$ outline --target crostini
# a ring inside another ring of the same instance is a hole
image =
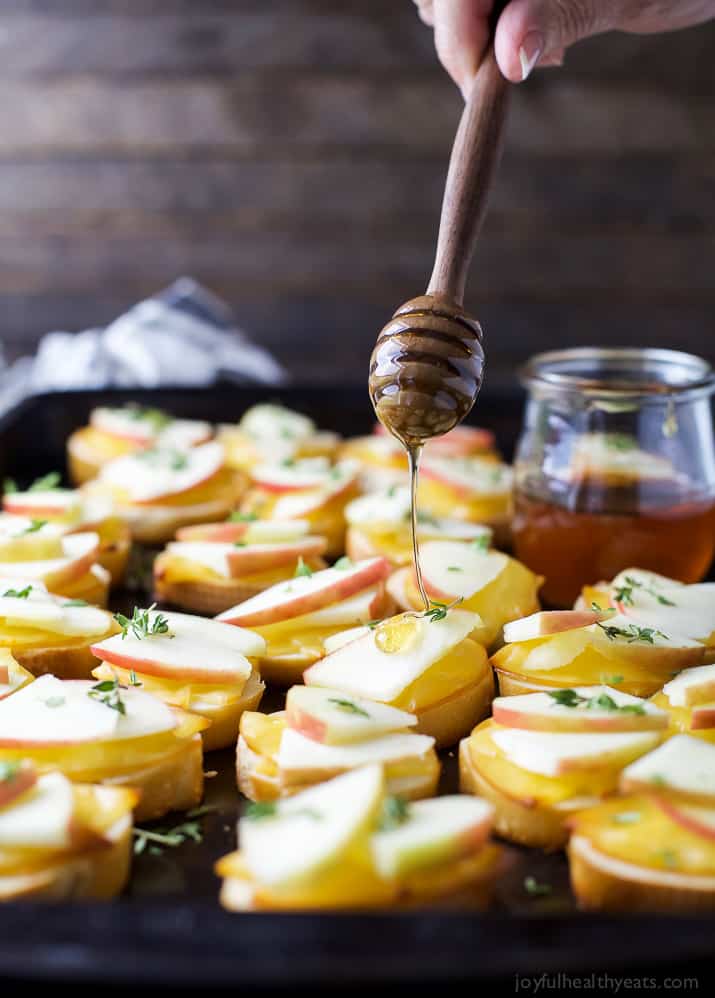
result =
[[[89,679],[96,663],[90,649],[92,643],[116,633],[118,627],[110,613],[79,600],[69,600],[65,597],[50,594],[42,583],[10,578],[0,578],[0,647],[13,656],[17,663],[32,676],[52,674],[62,679]]]
[[[512,495],[513,475],[510,467],[492,459],[484,458],[462,458],[435,456],[426,453],[421,461],[418,506],[424,513],[437,517],[451,517],[489,526],[493,529],[496,543],[500,546],[509,545],[511,538],[510,524],[513,512]]]
[[[355,462],[345,461],[332,465],[325,457],[298,460],[288,459],[280,463],[271,463],[258,466],[251,473],[252,484],[241,504],[241,511],[261,518],[282,520],[299,519],[308,521],[312,533],[327,538],[326,556],[333,559],[343,553],[346,529],[345,505],[358,494],[358,467]]]
[[[241,850],[222,858],[215,869],[223,881],[220,896],[222,905],[232,911],[351,909],[389,908],[434,903],[486,907],[502,865],[501,851],[490,841],[491,807],[486,801],[455,795],[409,803],[387,794],[383,768],[373,765],[357,769],[283,800],[251,805],[237,827]]]
[[[560,848],[568,839],[568,817],[617,790],[619,774],[625,765],[657,746],[664,736],[669,721],[666,713],[646,701],[606,686],[556,690],[494,699],[492,718],[483,722],[460,745],[460,790],[484,796],[494,807],[494,827],[501,836],[518,844],[549,849]]]
[[[489,548],[487,537],[480,537],[472,541],[429,541],[420,546],[420,560],[424,586],[427,594],[432,600],[447,604],[459,599],[461,608],[478,614],[480,619],[474,637],[486,646],[491,646],[501,638],[504,625],[539,608],[538,591],[543,580],[519,562],[505,554]],[[388,590],[401,608],[421,609],[423,605],[413,567],[407,566],[394,573],[388,585]]]
[[[351,501],[344,510],[348,527],[345,542],[346,553],[355,560],[382,555],[388,558],[395,568],[411,565],[413,555],[412,550],[410,489],[406,486],[394,486],[386,491],[365,495]],[[458,540],[477,543],[488,548],[491,544],[492,532],[489,527],[450,518],[436,518],[418,510],[418,536],[421,543],[433,540]]]
[[[8,649],[0,647],[0,700],[10,695],[28,683],[33,681],[34,676],[20,665]]]
[[[314,572],[304,563],[300,563],[292,579],[274,585],[255,596],[218,615],[217,620],[251,629],[265,638],[267,649],[259,664],[261,675],[271,683],[287,686],[300,682],[304,671],[324,655],[326,639],[359,625],[381,619],[392,612],[394,605],[385,590],[385,580],[389,573],[389,564],[385,559],[377,558],[353,563],[350,559],[342,558],[331,568]]]
[[[218,439],[225,446],[227,463],[229,467],[248,474],[258,465],[289,459],[320,457],[331,459],[335,456],[340,439],[336,433],[318,430],[313,420],[303,414],[273,403],[262,403],[251,407],[245,412],[237,425],[222,425],[218,432]]]
[[[19,516],[3,513],[0,516],[0,577],[10,577],[44,584],[50,591],[70,599],[81,599],[93,604],[106,606],[111,578],[108,572],[99,565],[100,537],[93,530],[67,534],[62,527],[41,518]]]
[[[504,629],[505,646],[493,655],[492,662],[498,677],[501,695],[506,695],[571,686],[607,684],[637,696],[653,696],[676,672],[702,663],[705,646],[686,637],[649,626],[643,626],[621,613],[598,610],[543,611],[509,623]]]
[[[362,628],[353,635],[343,635],[326,642],[328,654],[304,673],[304,680],[307,685],[339,690],[348,696],[368,698],[405,711],[418,717],[417,732],[435,737],[438,747],[452,745],[469,732],[476,722],[487,715],[493,695],[493,678],[485,649],[473,636],[480,620],[475,613],[435,606],[428,614],[406,613],[390,618],[371,628]]]
[[[68,465],[71,479],[75,484],[80,485],[96,477],[103,466],[109,462],[137,451],[158,446],[183,450],[211,440],[214,431],[210,423],[202,421],[175,419],[162,410],[130,404],[120,407],[100,407],[91,411],[88,425],[73,432],[68,439],[67,446]]]
[[[254,664],[265,651],[265,641],[257,634],[200,617],[179,613],[160,613],[152,609],[135,609],[131,618],[119,616],[122,632],[92,645],[91,653],[102,663],[93,670],[94,678],[104,681],[118,679],[121,685],[139,687],[173,707],[179,707],[210,721],[211,725],[202,734],[205,751],[236,745],[241,714],[246,710],[257,710],[265,687]]]
[[[715,583],[685,584],[656,573],[637,568],[630,568],[621,572],[609,583],[598,583],[584,588],[574,608],[581,609],[596,606],[615,609],[638,624],[674,632],[703,644],[706,648],[705,662],[715,661]]]
[[[149,544],[158,544],[171,540],[178,529],[185,525],[226,518],[235,507],[241,493],[233,472],[225,467],[223,447],[214,441],[185,450],[154,447],[111,461],[103,466],[98,477],[86,487],[88,496],[110,496],[118,513],[128,524],[134,539]]]
[[[170,811],[191,808],[200,802],[203,791],[203,753],[200,733],[211,723],[203,718],[169,706],[158,698],[133,685],[125,689],[117,679],[95,682],[84,680],[61,680],[49,675],[44,675],[0,701],[0,765],[30,759],[40,774],[57,769],[74,782],[95,783],[134,788],[142,793],[135,812],[138,820],[159,818]]]
[[[715,911],[715,746],[686,735],[677,735],[623,770],[620,782],[623,795],[578,813],[570,819],[571,835],[568,848],[571,885],[582,908],[616,912],[664,911],[670,914]]]
[[[116,896],[124,887],[129,875],[132,850],[132,812],[139,795],[132,789],[74,784],[59,772],[38,773],[30,760],[0,763],[0,901],[35,900],[104,900]]]
[[[418,720],[414,715],[362,697],[351,697],[339,691],[318,687],[294,686],[287,693],[285,711],[268,715],[248,712],[242,716],[237,749],[237,779],[239,790],[252,801],[269,801],[292,794],[340,774],[367,764],[378,763],[384,766],[387,792],[410,800],[431,796],[436,792],[440,769],[433,738],[411,732]]]
[[[327,539],[310,533],[312,525],[306,520],[259,520],[252,514],[232,513],[227,521],[181,528],[177,533],[177,541],[170,542],[154,563],[154,581],[156,598],[187,610],[216,615],[278,583],[293,577],[296,569],[302,563],[315,572],[328,566],[323,557],[327,547]]]
[[[110,573],[112,585],[118,586],[123,580],[131,547],[131,534],[127,525],[115,512],[112,501],[108,496],[91,498],[80,489],[68,489],[60,487],[60,475],[56,472],[51,472],[29,485],[28,490],[19,490],[14,484],[6,480],[3,498],[3,510],[9,514],[43,520],[61,527],[68,533],[95,532],[99,538],[99,551],[96,562]]]

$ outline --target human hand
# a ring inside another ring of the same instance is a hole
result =
[[[567,48],[579,40],[611,30],[642,34],[667,32],[704,22],[715,16],[715,0],[510,0],[499,18],[495,36],[495,54],[504,77],[515,83],[525,80],[536,66],[561,65]],[[477,69],[489,36],[489,18],[494,0],[414,0],[423,21],[434,27],[436,49],[441,62],[465,95]]]

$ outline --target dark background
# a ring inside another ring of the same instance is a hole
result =
[[[48,328],[77,329],[104,322],[182,273],[192,274],[230,300],[242,324],[302,377],[362,381],[376,332],[397,304],[422,290],[429,274],[447,156],[462,100],[436,63],[430,33],[418,20],[410,0],[1,0],[0,13],[0,331],[8,357],[27,351]],[[503,165],[472,272],[469,303],[486,328],[493,385],[510,377],[515,360],[546,346],[599,343],[676,346],[715,356],[712,344],[715,242],[715,24],[648,40],[608,35],[571,50],[564,70],[542,70],[515,94]]]

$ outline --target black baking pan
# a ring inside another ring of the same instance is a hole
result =
[[[70,981],[76,989],[147,986],[198,989],[212,988],[332,991],[403,982],[419,993],[433,993],[436,986],[503,983],[511,992],[540,990],[569,988],[578,977],[581,989],[598,987],[598,974],[651,982],[639,985],[656,991],[668,976],[689,977],[701,984],[710,977],[711,957],[715,956],[715,917],[609,916],[578,913],[570,894],[564,856],[508,847],[510,862],[497,890],[494,908],[486,914],[429,910],[376,915],[362,914],[227,915],[218,905],[214,860],[234,847],[239,798],[235,788],[232,752],[207,754],[205,769],[217,772],[207,783],[206,801],[212,810],[201,819],[203,838],[157,854],[147,852],[136,858],[130,887],[122,899],[104,904],[0,905],[0,981],[5,995],[16,985],[34,981]],[[179,416],[231,423],[252,403],[270,398],[312,415],[322,427],[348,434],[369,432],[374,418],[364,388],[294,387],[271,390],[221,385],[214,388],[71,392],[34,396],[0,418],[0,472],[23,483],[63,465],[68,433],[85,422],[92,406],[130,401],[163,408]],[[472,420],[495,430],[504,454],[511,454],[521,420],[521,394],[493,395],[485,391]],[[145,577],[138,571],[112,604],[118,610],[149,600]],[[445,754],[444,789],[455,789],[455,754]],[[527,875],[550,891],[536,896],[524,889]],[[184,820],[179,816],[160,823],[163,828]]]

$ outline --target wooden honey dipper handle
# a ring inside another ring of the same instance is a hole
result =
[[[450,300],[461,306],[463,302],[467,274],[486,207],[489,192],[500,154],[502,134],[507,111],[510,84],[502,75],[496,61],[492,36],[471,88],[460,122],[452,150],[443,200],[435,262],[426,294]]]

